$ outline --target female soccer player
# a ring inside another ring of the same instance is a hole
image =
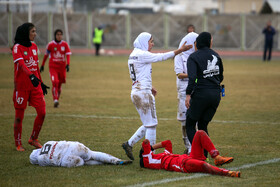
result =
[[[71,52],[69,46],[66,42],[62,40],[63,32],[62,30],[58,29],[54,32],[54,38],[56,39],[48,43],[46,52],[44,56],[42,64],[40,68],[40,72],[44,72],[44,66],[48,56],[50,56],[49,65],[49,70],[50,76],[52,83],[52,92],[54,104],[55,109],[59,104],[59,98],[61,94],[61,87],[63,83],[66,83],[66,69],[68,73],[69,72],[70,64],[70,58]]]
[[[129,57],[128,64],[129,71],[132,82],[131,99],[137,110],[140,116],[142,123],[142,125],[134,134],[128,141],[122,144],[123,149],[125,150],[128,157],[132,160],[134,159],[132,152],[132,146],[145,136],[149,139],[152,145],[156,142],[156,132],[157,120],[155,104],[155,100],[156,90],[152,86],[152,80],[151,76],[152,70],[152,63],[163,61],[173,57],[178,54],[191,48],[192,46],[185,43],[177,50],[164,53],[152,53],[150,52],[154,44],[153,38],[151,34],[146,32],[143,32],[135,39],[134,44],[134,49]]]
[[[177,88],[178,109],[177,112],[177,119],[181,124],[182,134],[183,140],[185,147],[186,148],[185,153],[190,153],[191,149],[191,144],[187,136],[186,129],[186,115],[187,109],[185,105],[186,93],[186,89],[188,85],[188,80],[189,82],[187,71],[187,62],[189,55],[195,52],[194,42],[195,42],[198,35],[198,34],[194,32],[189,32],[181,41],[179,46],[180,48],[183,44],[183,43],[187,41],[187,44],[191,44],[193,46],[190,50],[183,52],[180,54],[175,56],[174,61],[174,70],[177,76],[176,82]]]
[[[27,102],[36,109],[37,115],[35,119],[32,133],[28,143],[38,148],[42,147],[38,140],[38,136],[44,121],[46,111],[45,108],[45,104],[44,95],[47,94],[47,87],[42,81],[40,74],[38,63],[38,49],[35,43],[31,42],[36,38],[36,30],[35,26],[31,23],[25,23],[18,27],[16,31],[15,39],[14,44],[12,51],[14,62],[14,88],[13,99],[15,111],[14,133],[15,143],[17,151],[24,151],[21,140],[22,128],[22,123],[24,116],[24,112],[27,106]]]
[[[181,155],[172,153],[172,144],[170,140],[167,140],[151,146],[149,140],[144,140],[140,152],[140,166],[151,169],[163,169],[168,171],[172,171],[188,173],[207,173],[215,175],[219,175],[233,177],[240,177],[240,171],[232,171],[225,169],[216,167],[209,164],[205,162],[204,149],[206,149],[214,160],[215,165],[218,166],[229,163],[233,161],[233,157],[223,157],[219,155],[219,151],[215,147],[206,132],[202,130],[198,130],[195,135],[193,141],[192,145],[192,149],[190,155],[185,154]],[[165,148],[164,153],[155,154],[151,151],[159,148]]]
[[[93,165],[108,164],[121,165],[130,164],[133,162],[130,160],[122,160],[111,155],[106,153],[94,151],[91,150],[83,144],[78,142],[70,141],[47,141],[41,149],[35,149],[30,155],[30,162],[33,164],[37,164],[41,166],[55,166],[70,167],[74,167],[86,165]]]

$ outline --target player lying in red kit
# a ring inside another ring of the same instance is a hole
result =
[[[192,143],[192,147],[190,155],[185,154],[181,155],[172,153],[172,144],[170,140],[164,141],[151,146],[149,140],[145,139],[142,144],[142,148],[140,151],[140,166],[151,169],[163,169],[168,171],[172,171],[190,173],[207,173],[215,175],[219,175],[233,177],[240,177],[240,171],[231,171],[223,168],[219,168],[211,165],[205,161],[206,157],[204,155],[204,148],[208,151],[213,159],[216,166],[220,166],[224,164],[229,163],[233,161],[233,157],[223,157],[219,155],[219,151],[215,148],[211,140],[207,134],[203,130],[198,130],[195,135]],[[154,154],[153,150],[159,148],[165,148],[164,153]]]

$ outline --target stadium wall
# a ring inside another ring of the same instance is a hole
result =
[[[186,28],[188,24],[193,24],[196,28],[196,32],[208,31],[212,34],[215,41],[214,46],[216,48],[243,50],[263,50],[264,38],[262,30],[265,26],[267,21],[271,20],[273,25],[277,31],[274,40],[274,49],[280,50],[280,38],[279,34],[280,26],[280,15],[211,15],[189,16],[177,16],[165,14],[152,14],[146,15],[140,14],[124,15],[86,14],[72,13],[74,14],[67,14],[67,18],[69,34],[69,42],[72,47],[93,48],[92,41],[92,32],[96,26],[103,26],[105,30],[105,40],[103,44],[103,48],[131,48],[134,40],[139,33],[144,31],[149,32],[153,35],[156,47],[168,49],[171,48],[177,48],[181,39],[186,33]],[[64,27],[63,15],[54,13],[34,13],[31,18],[37,29],[36,43],[41,47],[45,47],[48,42],[53,39],[53,31],[58,28],[65,30]],[[12,45],[16,29],[21,24],[28,21],[28,13],[9,13],[0,13],[0,46],[3,47]]]

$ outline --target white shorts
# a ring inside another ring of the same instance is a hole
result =
[[[151,91],[145,90],[133,90],[131,93],[131,99],[137,110],[140,116],[143,126],[147,127],[156,126],[158,123],[156,114],[155,99]]]
[[[186,93],[184,92],[178,92],[178,97],[177,95],[178,103],[177,116],[177,120],[180,121],[185,121],[186,119],[186,115],[187,109],[185,105],[186,95]]]
[[[66,167],[75,167],[84,165],[84,161],[86,161],[90,159],[90,152],[89,148],[87,148],[84,144],[76,142],[72,142],[69,146],[69,147],[61,161],[61,166]]]

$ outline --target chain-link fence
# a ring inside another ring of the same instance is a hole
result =
[[[77,47],[92,48],[92,33],[95,27],[101,26],[104,28],[105,40],[102,46],[106,48],[131,48],[134,40],[138,34],[144,31],[149,32],[153,35],[155,43],[155,47],[160,48],[177,48],[181,39],[186,33],[187,25],[192,24],[196,27],[196,32],[208,31],[213,35],[215,48],[259,50],[263,49],[264,38],[262,31],[265,26],[267,21],[271,20],[272,24],[275,28],[277,32],[274,38],[274,49],[280,49],[280,37],[278,32],[280,29],[280,15],[215,15],[208,16],[204,15],[194,16],[176,16],[164,14],[153,14],[145,15],[141,14],[123,15],[89,14],[82,14],[74,13],[72,14],[67,14],[67,18],[69,37],[69,42],[72,47]],[[36,43],[40,46],[45,46],[49,41],[53,39],[53,34],[54,30],[59,28],[65,31],[65,23],[63,14],[45,13],[37,13],[32,15],[32,21],[35,25],[37,29]],[[28,13],[0,13],[0,46],[12,46],[14,36],[17,27],[28,20]]]

